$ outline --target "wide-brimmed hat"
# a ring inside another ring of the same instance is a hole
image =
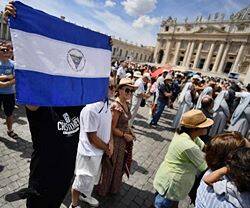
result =
[[[139,71],[135,71],[133,75],[133,76],[137,78],[141,78],[142,76],[141,72]]]
[[[193,109],[183,114],[182,117],[180,124],[185,127],[190,128],[207,128],[213,125],[214,123],[215,122],[211,119],[207,118],[203,112],[201,110]]]
[[[137,88],[134,84],[133,86],[133,81],[129,78],[122,78],[119,83],[118,86],[118,87],[123,86],[128,86],[133,88]]]

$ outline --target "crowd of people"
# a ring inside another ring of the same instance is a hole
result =
[[[152,77],[155,67],[133,63],[129,61],[113,61],[108,89],[108,95],[106,99],[84,106],[53,107],[25,106],[34,150],[32,154],[30,167],[29,186],[25,191],[25,196],[28,208],[59,208],[67,192],[71,186],[71,203],[70,208],[80,208],[79,200],[83,201],[98,208],[99,202],[92,195],[94,189],[102,197],[118,193],[121,189],[123,175],[130,175],[133,152],[133,146],[136,136],[133,131],[135,119],[139,108],[149,105],[151,111],[148,121],[148,128],[156,128],[164,110],[168,108],[177,108],[177,112],[173,120],[172,128],[175,133],[164,159],[156,173],[153,184],[156,191],[154,204],[156,208],[178,207],[178,202],[189,195],[196,207],[206,207],[210,208],[223,207],[233,207],[246,208],[250,206],[250,145],[249,141],[250,113],[250,83],[246,86],[234,81],[195,74],[187,75],[179,71],[167,70],[162,70],[158,77]],[[0,45],[0,101],[7,118],[7,134],[14,139],[18,137],[12,129],[13,118],[12,114],[15,106],[15,77],[11,42],[2,41]],[[5,7],[5,17],[17,14],[12,2]],[[59,122],[69,126],[72,121],[74,129],[70,131],[58,127]]]

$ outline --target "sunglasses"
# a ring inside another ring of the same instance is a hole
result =
[[[127,88],[123,89],[126,91],[124,92],[128,94],[131,93],[131,95],[134,91],[134,90]]]

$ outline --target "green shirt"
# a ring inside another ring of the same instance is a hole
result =
[[[159,194],[163,195],[170,200],[179,201],[183,199],[187,196],[191,189],[193,185],[195,180],[195,176],[198,170],[202,171],[206,170],[207,166],[202,150],[204,146],[204,142],[198,137],[193,141],[187,133],[183,133],[181,134],[175,134],[175,135],[169,146],[169,148],[164,160],[161,164],[155,176],[153,185]]]

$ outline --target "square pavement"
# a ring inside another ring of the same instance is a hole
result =
[[[138,115],[135,121],[135,125],[136,140],[134,144],[133,155],[133,160],[132,164],[131,175],[129,179],[124,175],[122,188],[119,194],[103,198],[99,198],[101,208],[136,208],[141,207],[145,208],[149,207],[153,207],[153,200],[155,191],[152,185],[155,173],[163,160],[167,151],[170,142],[174,134],[169,127],[176,111],[169,109],[165,110],[160,120],[158,128],[150,128],[147,123],[149,116],[149,107],[146,106],[139,109]],[[0,111],[0,208],[25,208],[25,200],[12,201],[10,194],[18,190],[27,186],[29,171],[30,158],[32,151],[32,144],[27,120],[24,108],[20,106],[20,108],[14,111],[15,122],[13,127],[19,138],[15,140],[7,136],[4,116],[2,111]],[[70,196],[69,192],[60,208],[64,208],[69,207],[70,201]],[[179,207],[188,207],[188,198],[181,203]],[[89,207],[85,204],[82,204],[82,207]]]

